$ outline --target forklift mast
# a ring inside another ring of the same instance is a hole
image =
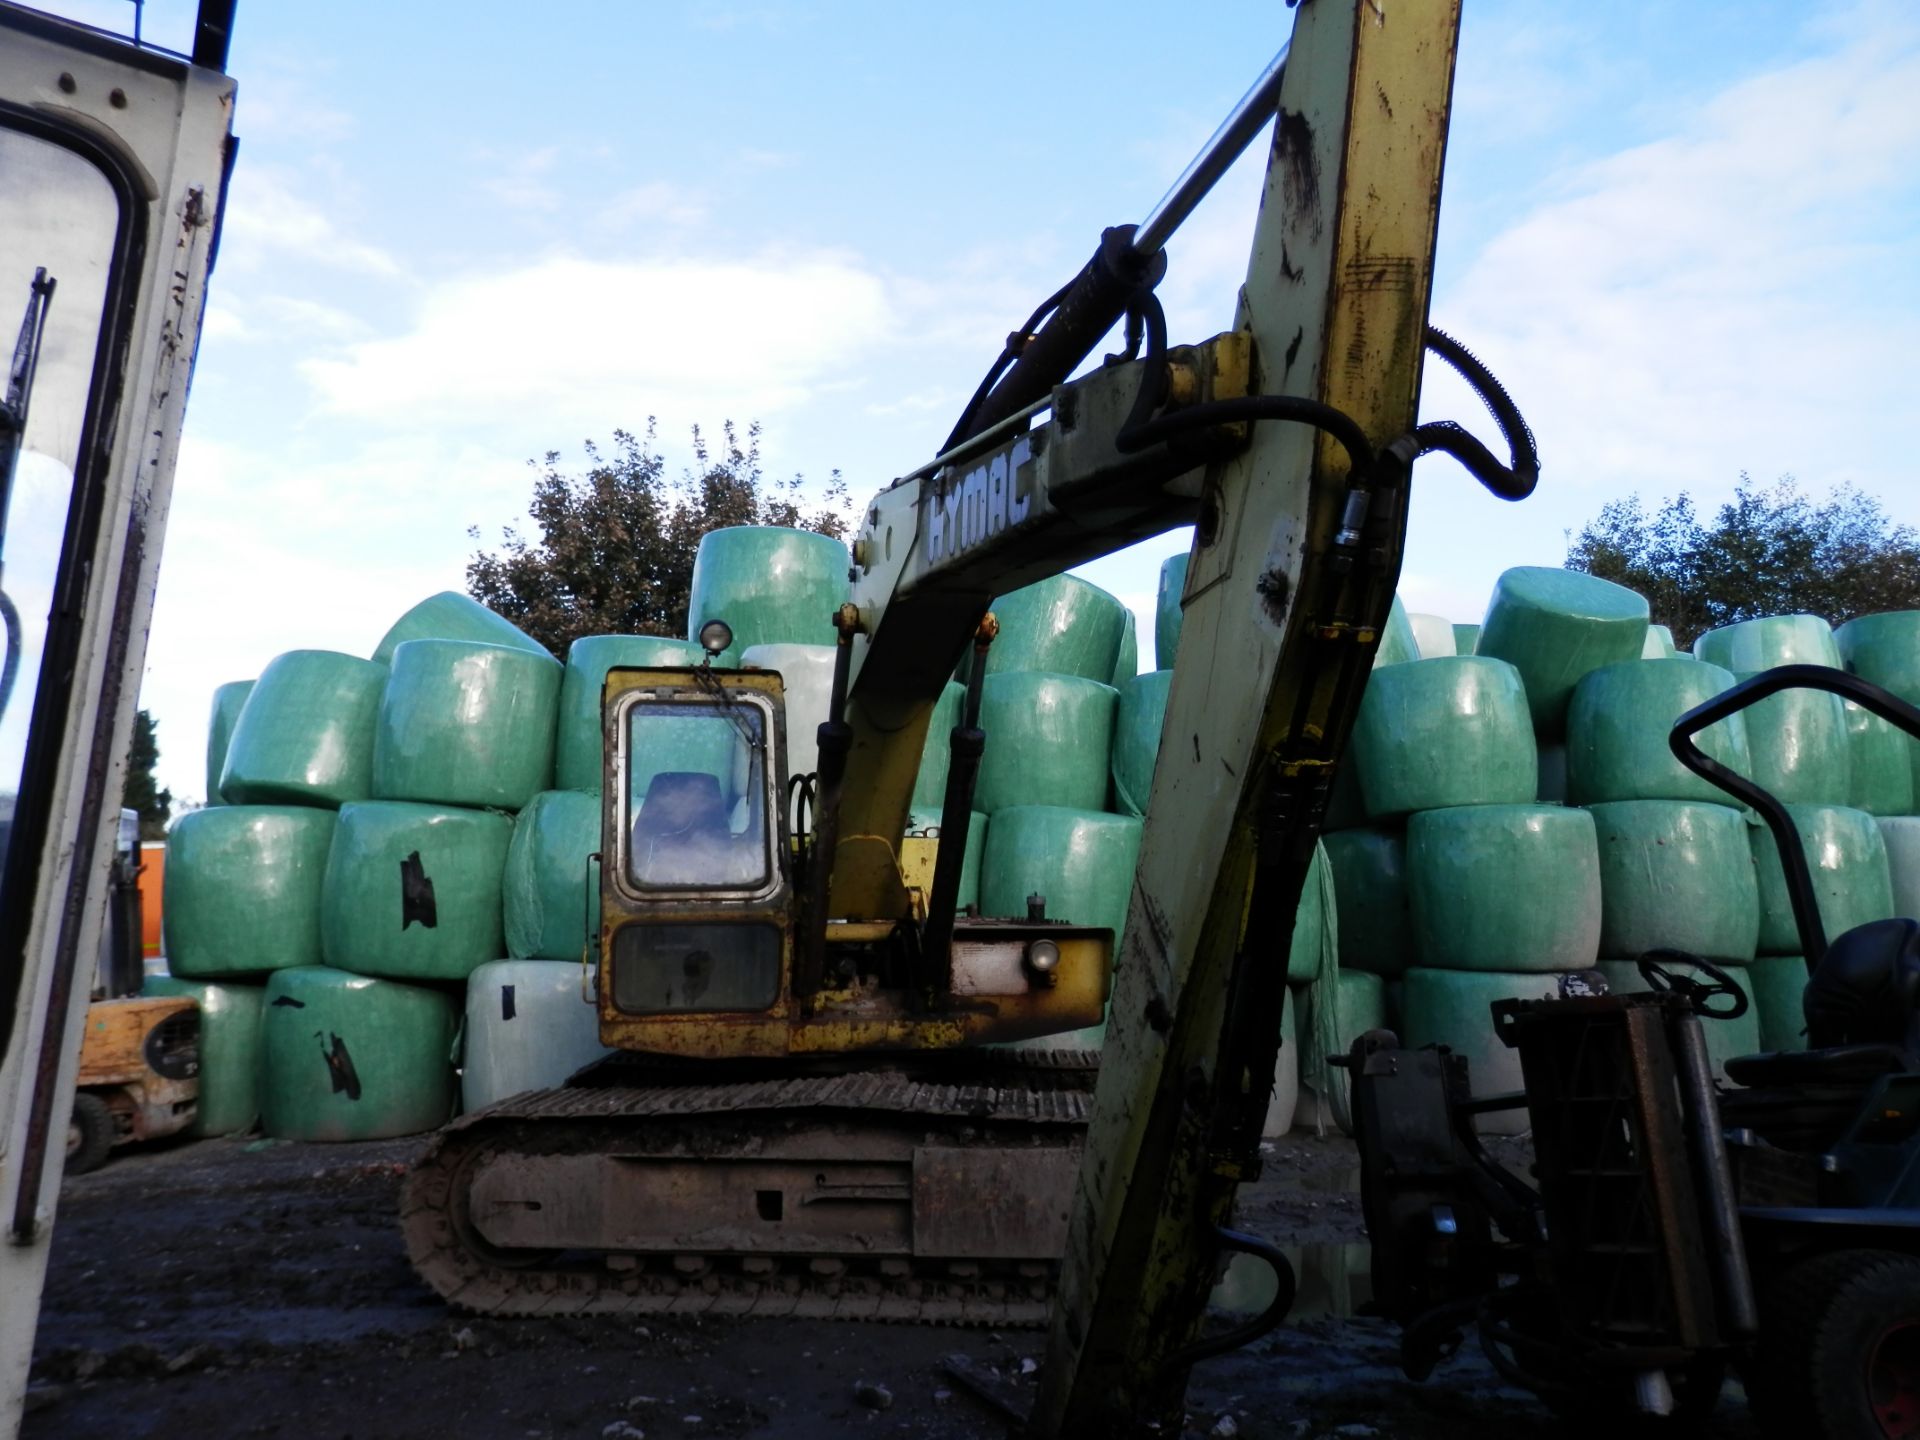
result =
[[[0,1437],[18,1427],[64,1154],[81,1038],[107,913],[119,802],[176,459],[232,153],[233,83],[224,73],[234,0],[200,0],[191,54],[179,55],[0,2],[0,285],[0,356],[8,364],[0,411],[0,605],[6,653],[0,664],[0,1228]]]

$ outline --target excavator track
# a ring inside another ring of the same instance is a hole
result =
[[[1093,1051],[971,1051],[962,1055],[904,1058],[830,1074],[785,1072],[714,1080],[715,1068],[621,1056],[563,1089],[527,1093],[453,1121],[415,1165],[402,1193],[401,1224],[415,1271],[456,1310],[483,1315],[695,1314],[877,1320],[1007,1327],[1043,1326],[1049,1313],[1099,1058]]]

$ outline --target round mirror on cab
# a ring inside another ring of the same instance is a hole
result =
[[[704,622],[698,633],[698,642],[708,653],[710,657],[718,657],[733,643],[733,633],[728,625],[723,621],[716,619]]]

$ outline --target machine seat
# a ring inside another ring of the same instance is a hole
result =
[[[1761,1053],[1727,1059],[1725,1067],[1726,1076],[1737,1084],[1749,1088],[1790,1087],[1807,1085],[1865,1087],[1884,1075],[1908,1072],[1916,1068],[1915,1057],[1899,1046],[1880,1043],[1864,1043],[1798,1051]]]

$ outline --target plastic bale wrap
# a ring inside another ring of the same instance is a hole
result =
[[[492,961],[477,968],[469,978],[466,997],[461,1089],[463,1108],[469,1112],[527,1091],[561,1088],[572,1074],[613,1052],[600,1043],[597,1007],[583,1000],[580,964],[554,960]]]
[[[1848,806],[1878,816],[1904,816],[1915,808],[1909,737],[1894,725],[1861,706],[1843,700],[1842,707],[1848,735]]]
[[[1112,742],[1111,769],[1115,807],[1122,814],[1144,816],[1150,795],[1173,671],[1157,670],[1138,676],[1120,687]]]
[[[1405,833],[1398,828],[1364,827],[1327,834],[1322,838],[1336,900],[1340,968],[1393,977],[1401,975],[1414,961],[1414,943],[1406,871]]]
[[[1532,802],[1537,792],[1537,755],[1518,672],[1502,661],[1478,657],[1459,657],[1380,667],[1370,676],[1359,711],[1351,748],[1368,817],[1379,820],[1421,810],[1455,806]]]
[[[1023,805],[1002,809],[990,817],[981,863],[980,908],[985,916],[1025,917],[1029,894],[1044,895],[1047,918],[1076,925],[1104,927],[1113,930],[1113,954],[1118,957],[1141,835],[1141,821],[1131,817],[1051,806]],[[1067,1049],[1100,1048],[1105,1034],[1104,1024],[1019,1043],[1014,1048]]]
[[[269,663],[249,694],[231,735],[220,782],[221,796],[230,804],[291,804],[331,807],[370,797],[376,719],[388,672],[384,665],[335,652],[308,650],[285,653]]]
[[[990,819],[985,813],[971,811],[956,902],[957,909],[980,905],[980,871]],[[913,808],[910,812],[906,834],[938,840],[942,832],[942,816],[938,809]]]
[[[987,675],[1026,671],[1078,676],[1106,683],[1114,677],[1128,609],[1112,594],[1078,577],[1060,574],[996,598],[991,606],[1000,630],[987,655]]]
[[[1475,972],[1423,967],[1409,969],[1402,980],[1402,1040],[1410,1048],[1443,1043],[1467,1060],[1471,1093],[1477,1097],[1522,1091],[1525,1087],[1519,1052],[1506,1046],[1494,1033],[1490,1010],[1492,1002],[1505,999],[1562,999],[1561,977],[1555,974]],[[1531,1125],[1526,1108],[1486,1113],[1475,1118],[1480,1133],[1513,1135],[1525,1132]]]
[[[207,807],[222,804],[221,786],[226,756],[238,717],[256,681],[245,680],[226,683],[216,688],[213,694],[207,744],[205,790]]]
[[[1117,691],[1103,682],[1065,675],[1013,672],[986,676],[982,689],[981,726],[988,740],[976,782],[975,805],[991,815],[1006,807],[1035,805],[1099,811],[1106,805]]]
[[[1650,624],[1641,654],[1644,659],[1674,658],[1678,652],[1670,628],[1661,624]]]
[[[324,967],[302,967],[276,973],[266,989],[260,1079],[262,1127],[268,1135],[287,1140],[337,1142],[392,1138],[436,1129],[452,1115],[456,1091],[452,1055],[460,1022],[457,1000],[443,991],[350,974]]]
[[[410,640],[395,651],[391,674],[380,706],[373,750],[373,793],[382,799],[517,810],[553,784],[555,736],[563,667],[548,656],[510,647],[459,641]]]
[[[1162,564],[1157,587],[1155,622],[1155,669],[1168,670],[1174,667],[1183,618],[1182,600],[1190,558],[1189,554],[1183,553],[1168,557]]]
[[[1849,740],[1844,704],[1839,695],[1803,688],[1783,691],[1749,706],[1741,715],[1746,728],[1751,767],[1746,775],[1786,804],[1841,805],[1848,799],[1851,787]],[[1750,678],[1749,673],[1737,673],[1736,681]]]
[[[1603,910],[1594,819],[1584,810],[1534,805],[1488,805],[1429,811],[1413,816],[1407,828],[1407,871],[1417,954],[1422,965],[1465,970],[1566,971],[1590,966],[1597,957]]]
[[[1567,800],[1576,805],[1645,799],[1728,803],[1726,793],[1680,764],[1668,746],[1674,720],[1727,689],[1733,676],[1714,665],[1676,658],[1628,661],[1595,669],[1580,680],[1569,708],[1567,726]],[[1705,753],[1742,776],[1752,772],[1745,716],[1737,714],[1697,734],[1696,742]]]
[[[676,668],[702,665],[706,652],[696,643],[657,636],[609,635],[582,637],[570,646],[561,687],[555,745],[555,788],[599,794],[603,786],[602,699],[607,671],[617,668]]]
[[[394,653],[400,644],[424,638],[512,646],[551,658],[550,652],[516,625],[463,593],[448,591],[431,596],[403,614],[383,636],[372,658],[379,663],[390,664]]]
[[[1659,800],[1635,800],[1589,806],[1597,836],[1602,896],[1601,954],[1632,958],[1657,948],[1681,949],[1719,963],[1745,964],[1755,957],[1759,926],[1759,903],[1745,818],[1727,806]]]
[[[1407,617],[1414,633],[1416,645],[1420,658],[1428,659],[1453,657],[1459,653],[1452,623],[1444,617],[1428,613],[1409,612]]]
[[[948,682],[935,704],[926,734],[919,768],[916,775],[912,799],[913,807],[939,809],[944,803],[945,791],[951,763],[951,732],[960,722],[964,714],[966,687],[958,682]]]
[[[163,940],[170,973],[181,979],[241,978],[320,962],[323,881],[338,817],[334,811],[303,807],[223,806],[184,814],[169,830],[162,907]]]
[[[1763,1049],[1761,1016],[1751,991],[1751,974],[1744,970],[1734,979],[1749,993],[1749,1004],[1744,1014],[1734,1019],[1700,1017],[1707,1053],[1716,1079],[1725,1082],[1725,1066],[1728,1059],[1757,1053]],[[1609,993],[1618,994],[1640,993],[1651,989],[1639,971],[1636,961],[1629,959],[1602,960],[1597,967],[1606,980]],[[1668,962],[1667,967],[1671,973],[1689,975],[1710,984],[1710,978],[1676,962]],[[1722,998],[1713,1001],[1716,1008],[1723,1007],[1729,1002]]]
[[[742,653],[753,646],[780,643],[822,644],[834,642],[833,614],[847,600],[850,557],[845,543],[830,536],[789,528],[748,526],[713,530],[701,538],[691,578],[687,639],[697,640],[700,627],[712,619],[722,620],[733,630],[733,643],[714,660],[715,666],[737,666]]]
[[[551,791],[538,795],[518,816],[508,847],[502,881],[506,951],[514,959],[580,960],[583,946],[598,928],[597,879],[587,859],[601,848],[600,798],[583,792]]]
[[[1328,968],[1324,955],[1338,956],[1337,906],[1327,852],[1323,842],[1317,842],[1303,887],[1290,940],[1287,979],[1292,984],[1312,981]],[[1329,947],[1328,934],[1334,935],[1333,943]]]
[[[1790,805],[1786,807],[1799,835],[1808,864],[1825,936],[1829,943],[1854,926],[1896,915],[1886,846],[1874,818],[1857,810],[1834,806]],[[1759,954],[1784,955],[1803,953],[1790,905],[1784,875],[1772,833],[1764,824],[1749,825],[1760,905]]]
[[[1336,769],[1323,822],[1323,832],[1331,832],[1367,825],[1368,819],[1358,776],[1358,766],[1354,756],[1354,747],[1350,744]]]
[[[142,995],[193,999],[200,1011],[198,1107],[189,1133],[197,1137],[213,1137],[252,1129],[259,1115],[258,1081],[264,995],[264,986],[192,981],[163,975],[144,978]]]
[[[1803,956],[1762,956],[1738,976],[1749,996],[1750,1003],[1758,1015],[1759,1036],[1758,1048],[1769,1053],[1807,1049],[1803,1000],[1808,973]]]
[[[1545,738],[1560,737],[1574,688],[1587,673],[1602,666],[1641,657],[1650,614],[1645,599],[1623,587],[1581,572],[1539,567],[1516,567],[1501,574],[1484,618],[1476,653],[1512,662],[1522,678],[1535,729]]]
[[[1333,977],[1302,988],[1295,995],[1300,1008],[1302,1045],[1300,1087],[1303,1108],[1310,1103],[1316,1125],[1328,1118],[1345,1133],[1353,1133],[1349,1080],[1345,1072],[1328,1061],[1348,1054],[1354,1038],[1386,1024],[1385,981],[1378,974],[1342,971]]]
[[[1477,645],[1481,627],[1477,624],[1455,623],[1452,628],[1454,633],[1455,647],[1455,655],[1472,655],[1477,653]]]
[[[1567,744],[1556,741],[1537,742],[1537,775],[1535,799],[1538,803],[1564,805],[1568,803],[1569,788]]]
[[[1822,617],[1801,614],[1752,619],[1716,628],[1699,635],[1692,649],[1697,658],[1734,673],[1751,673],[1789,664],[1809,664],[1840,668],[1840,656],[1833,630]]]
[[[1298,1009],[1289,988],[1283,996],[1280,1032],[1281,1042],[1275,1066],[1274,1088],[1263,1123],[1262,1139],[1276,1139],[1285,1136],[1291,1128],[1299,1099],[1300,1061]]]
[[[1888,860],[1891,895],[1895,915],[1920,919],[1920,816],[1888,816],[1875,819]]]
[[[818,769],[818,728],[829,716],[836,645],[786,644],[757,645],[742,652],[741,667],[779,672],[783,680],[788,775],[814,774]]]
[[[1140,675],[1138,647],[1137,621],[1132,608],[1124,609],[1122,632],[1114,666],[1109,681],[1117,690]]]
[[[338,969],[402,980],[463,981],[477,965],[503,957],[503,872],[515,822],[502,814],[397,802],[369,802],[343,807],[328,860],[321,909],[322,950],[327,964]]]
[[[1372,664],[1373,669],[1415,661],[1422,657],[1409,615],[1397,595],[1392,602],[1387,622],[1381,634]]]
[[[1920,705],[1920,609],[1859,617],[1841,626],[1834,634],[1845,670],[1877,685],[1910,704]],[[1916,800],[1920,802],[1920,741],[1909,746]]]

